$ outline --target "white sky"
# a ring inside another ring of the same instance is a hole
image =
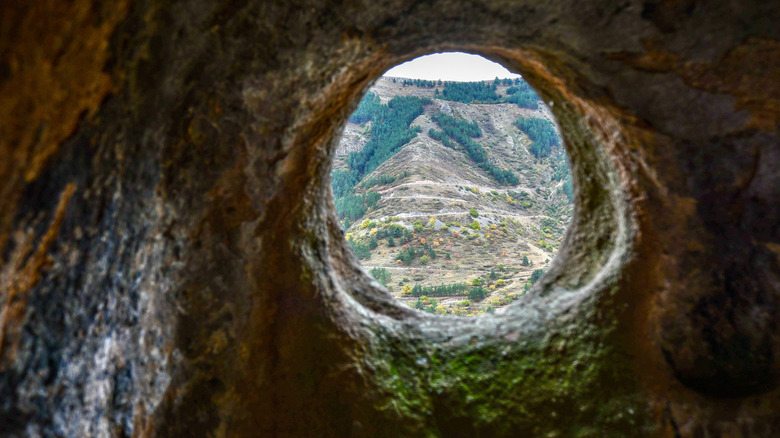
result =
[[[387,71],[384,76],[418,79],[453,81],[475,81],[490,80],[498,77],[502,79],[520,77],[520,75],[511,72],[499,64],[488,60],[480,56],[459,52],[448,52],[422,56],[397,66]]]

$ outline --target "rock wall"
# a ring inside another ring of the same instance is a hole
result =
[[[0,433],[4,436],[663,436],[777,436],[780,432],[780,151],[777,132],[780,109],[780,17],[772,2],[665,0],[640,2],[526,1],[181,1],[75,0],[69,3],[12,1],[3,7],[0,53],[0,383]],[[333,212],[328,177],[340,127],[372,81],[393,65],[423,54],[449,49],[479,53],[523,74],[551,106],[562,127],[575,175],[577,205],[574,224],[547,277],[505,314],[466,320],[417,313],[398,304],[362,270],[344,242]]]

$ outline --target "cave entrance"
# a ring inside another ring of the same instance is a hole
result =
[[[573,214],[572,180],[567,157],[552,112],[522,77],[478,55],[461,53],[443,53],[424,56],[391,69],[371,87],[345,125],[335,156],[331,179],[337,213],[346,239],[366,270],[396,298],[417,309],[441,315],[471,316],[494,312],[521,298],[544,273],[563,241]]]

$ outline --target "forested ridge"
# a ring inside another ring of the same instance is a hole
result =
[[[384,105],[377,94],[368,92],[348,120],[353,123],[363,125],[370,122],[369,140],[361,150],[348,153],[348,168],[336,170],[332,173],[332,186],[339,218],[355,221],[364,215],[367,210],[375,206],[380,196],[374,192],[355,194],[355,188],[362,182],[362,187],[366,188],[395,181],[399,176],[383,175],[368,182],[362,179],[400,150],[421,132],[420,128],[410,126],[413,121],[424,112],[424,106],[434,102],[428,97],[404,96],[394,96]],[[539,108],[539,97],[523,79],[497,79],[493,81],[473,82],[447,82],[416,79],[392,80],[404,87],[415,87],[434,90],[433,96],[438,99],[465,103],[513,103],[522,108],[535,109]],[[470,122],[460,117],[435,112],[431,117],[441,130],[429,129],[427,135],[454,150],[460,145],[472,161],[501,185],[514,186],[521,182],[513,171],[491,161],[482,146],[475,139],[482,137],[482,130],[476,122]],[[514,125],[532,140],[529,150],[536,158],[546,158],[550,156],[554,147],[561,145],[557,133],[549,120],[536,117],[526,117],[515,120]],[[563,167],[555,173],[568,172],[568,163],[556,156],[552,166]],[[571,181],[570,176],[565,179],[564,189],[571,200]],[[501,96],[497,91],[500,85],[506,87]]]
[[[361,101],[358,107],[350,118],[351,122],[361,124],[371,121],[370,139],[360,151],[351,152],[348,157],[348,170],[335,170],[331,175],[336,207],[340,217],[353,221],[363,216],[366,210],[376,205],[379,195],[373,192],[362,195],[352,193],[354,188],[364,176],[375,169],[421,132],[420,127],[410,128],[411,122],[423,112],[423,105],[432,103],[430,99],[410,96],[394,96],[385,106],[376,94],[369,92]]]
[[[519,180],[513,172],[507,169],[498,166],[489,162],[486,155],[483,147],[471,139],[481,137],[482,133],[480,127],[474,122],[469,122],[463,119],[448,116],[442,113],[432,116],[432,120],[436,122],[442,129],[442,133],[432,130],[428,131],[432,138],[443,140],[445,134],[450,138],[454,140],[464,147],[468,155],[477,165],[488,173],[500,184],[513,186],[518,184]],[[452,147],[450,143],[443,143],[447,146]]]
[[[373,276],[399,298],[417,309],[438,314],[467,315],[491,312],[521,297],[541,276],[561,242],[571,210],[572,190],[568,161],[548,112],[532,89],[521,78],[461,83],[398,78],[383,80],[363,97],[345,129],[350,140],[344,140],[331,177],[336,209],[348,243]]]

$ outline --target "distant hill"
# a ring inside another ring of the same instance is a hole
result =
[[[372,87],[348,122],[338,147],[332,177],[336,206],[347,237],[365,266],[401,300],[419,309],[440,314],[471,315],[494,311],[519,298],[544,271],[561,242],[572,215],[571,182],[567,161],[551,112],[521,79],[463,83],[451,83],[383,77]]]

